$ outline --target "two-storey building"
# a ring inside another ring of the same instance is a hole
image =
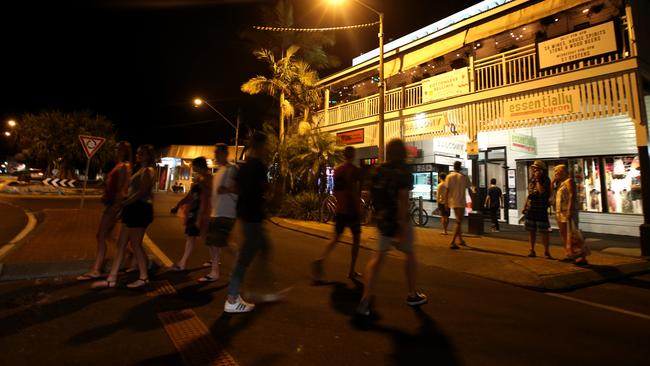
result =
[[[414,195],[434,202],[438,173],[449,169],[455,160],[463,160],[480,191],[481,202],[491,178],[496,178],[506,195],[506,205],[501,218],[516,225],[527,194],[528,168],[535,159],[545,160],[551,171],[556,164],[567,164],[577,185],[581,226],[586,231],[638,236],[641,228],[642,242],[647,240],[649,194],[641,188],[643,179],[646,187],[649,173],[647,110],[650,106],[647,56],[648,28],[641,17],[650,14],[648,1],[622,0],[487,0],[387,44],[384,51],[385,96],[384,127],[385,142],[396,136],[405,139],[409,145],[415,180]],[[373,164],[377,158],[378,124],[378,49],[353,59],[352,66],[320,80],[325,92],[324,107],[313,115],[314,126],[337,136],[340,142],[358,147],[360,164]]]

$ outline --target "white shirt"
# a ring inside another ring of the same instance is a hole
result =
[[[447,187],[447,196],[446,203],[449,208],[466,208],[466,191],[471,185],[469,178],[465,175],[461,173],[455,171],[450,173],[449,173],[445,180],[445,184]]]
[[[212,185],[211,206],[212,208],[210,217],[219,217],[236,218],[236,206],[238,197],[237,194],[231,193],[218,194],[218,187],[233,188],[235,184],[236,166],[229,163],[228,164],[219,166],[217,171],[213,175]]]

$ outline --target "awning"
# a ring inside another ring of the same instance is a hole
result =
[[[164,157],[171,157],[183,159],[193,159],[202,156],[208,159],[214,159],[214,145],[171,145],[164,149],[162,155]],[[228,159],[231,160],[235,157],[235,146],[228,146]],[[241,155],[244,147],[240,145],[239,150],[239,155]]]
[[[408,53],[403,56],[403,62],[402,69],[406,70],[431,60],[437,57],[445,55],[453,51],[460,49],[464,46],[466,31],[463,31],[449,37]]]

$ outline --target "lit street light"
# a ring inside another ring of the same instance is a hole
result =
[[[378,86],[379,90],[378,113],[378,162],[384,162],[384,118],[385,102],[384,98],[385,92],[384,67],[384,13],[377,10],[359,0],[352,0],[355,2],[378,15],[379,19],[379,29],[378,33],[379,49],[379,79]],[[331,3],[337,5],[343,2],[345,0],[330,0]]]
[[[8,126],[13,128],[14,127],[18,124],[14,121],[16,120],[8,120],[7,123]]]
[[[199,108],[202,104],[206,104],[209,107],[225,120],[231,127],[235,129],[236,136],[235,137],[235,163],[238,159],[238,145],[239,125],[240,119],[238,113],[237,119],[236,126],[226,117],[218,110],[206,101],[199,98],[195,98],[193,102],[194,102],[195,107]]]
[[[10,137],[11,136],[11,132],[7,131],[5,131],[4,134],[5,136]]]

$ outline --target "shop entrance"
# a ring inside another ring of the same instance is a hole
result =
[[[499,218],[501,222],[509,223],[508,208],[508,196],[509,188],[507,176],[508,171],[506,147],[494,147],[479,152],[478,169],[479,167],[479,185],[478,189],[479,203],[477,206],[483,208],[484,214],[488,216],[489,212],[483,205],[487,196],[487,191],[490,185],[491,179],[496,179],[496,186],[502,190],[503,194],[503,203],[501,207]]]

